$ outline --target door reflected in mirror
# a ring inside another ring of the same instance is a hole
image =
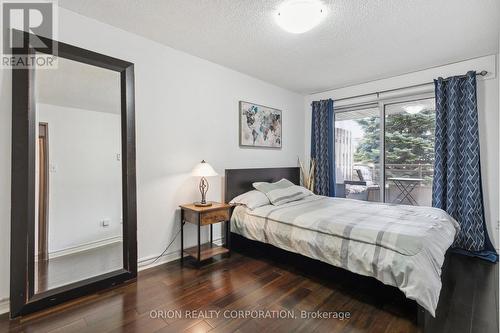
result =
[[[36,191],[34,264],[34,293],[39,294],[66,285],[122,269],[123,265],[122,162],[121,136],[120,73],[102,68],[66,59],[58,58],[58,69],[35,69],[36,125]]]

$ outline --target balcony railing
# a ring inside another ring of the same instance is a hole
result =
[[[432,181],[434,169],[432,164],[385,164],[386,169],[385,173],[387,178],[396,177],[403,177],[423,179],[423,180],[420,186],[432,186]]]
[[[401,178],[422,179],[416,182],[410,191],[411,199],[419,205],[427,206],[431,206],[432,186],[432,181],[434,169],[432,164],[385,164],[385,202],[398,202],[398,196],[400,199],[401,190],[393,180],[388,180],[391,178]],[[372,172],[372,182],[381,186],[380,175],[380,164],[373,164],[369,166]],[[374,201],[380,201],[380,194],[371,187],[369,196],[367,193],[365,200]],[[413,204],[407,199],[400,202],[404,204]],[[358,192],[356,195],[352,194],[356,198],[364,198]],[[353,169],[361,165],[368,166],[365,164],[354,164]],[[361,179],[352,179],[356,181]],[[357,173],[353,172],[354,176]]]

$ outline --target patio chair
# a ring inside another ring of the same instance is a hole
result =
[[[359,180],[344,180],[344,196],[347,198],[369,201],[379,201],[380,195],[380,186],[373,182],[373,170],[371,167],[364,165],[359,165],[354,167]]]

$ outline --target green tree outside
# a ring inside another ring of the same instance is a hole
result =
[[[435,118],[435,110],[424,110],[416,114],[402,113],[393,114],[386,116],[385,129],[385,161],[386,165],[395,164],[427,164],[432,166],[434,162]],[[356,120],[363,130],[365,134],[359,143],[354,155],[354,161],[359,164],[368,163],[372,163],[379,164],[381,156],[380,145],[380,120],[378,116]],[[432,178],[432,172],[427,171],[423,176],[427,184]],[[409,173],[414,172],[415,167],[408,166],[408,176],[413,176]],[[403,172],[405,167],[401,166]]]

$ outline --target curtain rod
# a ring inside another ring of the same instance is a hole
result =
[[[482,71],[474,73],[476,74],[477,77],[477,75],[484,76],[485,76],[489,73],[485,70]],[[460,75],[457,77],[462,78],[466,77],[466,75]],[[446,81],[452,78],[451,76],[450,78],[443,79]]]
[[[378,95],[382,93],[392,92],[400,90],[408,89],[413,88],[424,86],[431,84],[433,84],[433,82],[427,82],[429,83],[425,83],[408,86],[400,88],[391,89],[370,93],[364,94],[348,97],[333,100],[336,102],[344,100],[346,100],[368,96],[376,94]],[[483,71],[476,72],[476,75],[485,76],[489,73],[485,70],[481,70]],[[467,75],[461,75],[457,77],[464,77]],[[450,79],[451,78],[446,78],[445,81]]]

